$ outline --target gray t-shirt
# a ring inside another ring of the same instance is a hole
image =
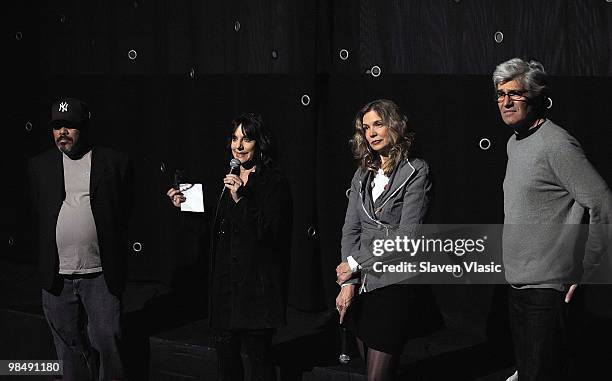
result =
[[[59,258],[59,274],[88,274],[102,271],[96,227],[91,207],[89,190],[90,186],[91,160],[91,151],[78,160],[73,160],[63,154],[64,181],[66,196],[61,207],[56,226],[56,241]]]

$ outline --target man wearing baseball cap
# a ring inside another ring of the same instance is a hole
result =
[[[126,269],[125,243],[122,236],[127,225],[130,188],[130,168],[127,157],[113,149],[92,145],[88,135],[91,125],[91,114],[86,103],[75,98],[62,98],[52,104],[50,127],[55,147],[31,159],[29,169],[31,194],[37,217],[38,235],[39,267],[43,290],[42,295],[43,309],[54,339],[58,359],[63,360],[65,380],[112,380],[124,378],[119,348],[121,341],[120,316],[120,296],[124,286]]]

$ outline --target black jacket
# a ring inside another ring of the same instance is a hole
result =
[[[95,147],[92,151],[90,183],[90,200],[97,233],[103,271],[109,290],[116,295],[120,295],[125,283],[126,273],[126,246],[123,237],[127,227],[131,190],[131,173],[128,158],[122,154],[109,148]],[[59,262],[56,241],[56,224],[65,195],[62,154],[56,147],[31,159],[28,166],[30,193],[37,218],[39,265],[42,287],[50,291],[57,285]]]
[[[288,184],[284,176],[275,170],[267,169],[258,170],[250,175],[247,185],[241,189],[242,199],[236,204],[227,193],[218,223],[214,225],[220,233],[216,234],[216,258],[224,259],[224,268],[213,266],[213,279],[219,280],[220,272],[229,272],[229,304],[224,295],[215,302],[217,287],[213,286],[212,305],[213,310],[221,305],[231,308],[231,321],[221,322],[212,322],[213,326],[234,329],[254,329],[279,327],[285,323],[287,299],[292,217],[292,203]]]

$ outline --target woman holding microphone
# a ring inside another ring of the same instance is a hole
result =
[[[429,167],[425,161],[411,157],[413,135],[408,131],[407,120],[395,103],[389,100],[381,99],[366,104],[357,114],[354,121],[355,131],[351,142],[353,153],[359,164],[351,183],[349,201],[342,233],[342,261],[336,268],[337,281],[342,287],[335,303],[343,322],[346,312],[349,326],[357,338],[359,350],[367,365],[368,380],[390,380],[394,378],[399,356],[408,337],[415,332],[419,307],[416,302],[417,293],[414,285],[398,284],[397,274],[379,274],[371,271],[373,262],[385,257],[373,257],[371,247],[373,239],[393,239],[399,235],[414,238],[423,222],[431,200],[431,185]]]
[[[250,364],[252,380],[274,380],[275,374],[271,354],[271,341],[276,329],[285,324],[290,235],[292,218],[292,205],[288,183],[285,178],[275,167],[272,157],[272,143],[271,136],[258,115],[248,113],[240,116],[232,121],[229,146],[232,157],[241,163],[239,172],[227,174],[223,180],[224,192],[220,200],[213,227],[211,249],[214,260],[211,271],[212,285],[210,292],[210,323],[215,332],[215,342],[218,359],[219,380],[244,380],[243,369],[240,353],[241,344],[244,343]],[[178,207],[186,199],[178,190],[170,189],[167,193],[174,205]]]

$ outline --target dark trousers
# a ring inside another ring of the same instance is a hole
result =
[[[275,370],[272,357],[271,346],[272,337],[274,333],[274,329],[262,329],[258,330],[218,330],[215,335],[215,344],[218,360],[218,381],[244,381],[244,371],[240,354],[242,342],[244,343],[250,368],[250,380],[255,381],[271,381],[275,379]]]
[[[564,301],[565,293],[553,289],[545,288],[515,289],[510,287],[509,296],[509,309],[511,333],[513,338],[519,381],[568,380],[568,337],[567,318],[568,306]]]
[[[61,290],[50,292],[43,289],[42,294],[43,309],[53,336],[58,358],[63,361],[64,369],[63,380],[110,380],[123,378],[123,371],[119,351],[121,339],[120,320],[120,302],[119,298],[110,293],[108,289],[102,273],[74,276],[64,276]]]

